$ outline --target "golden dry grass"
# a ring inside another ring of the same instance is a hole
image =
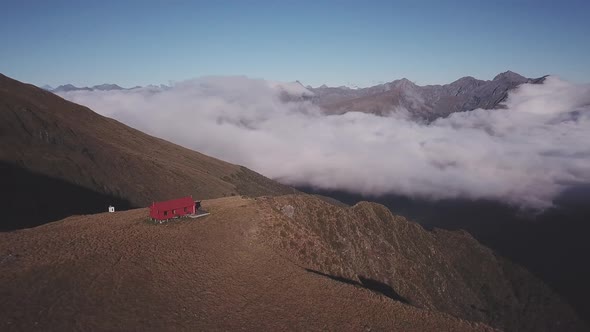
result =
[[[73,217],[32,229],[0,234],[0,330],[171,330],[324,330],[459,331],[491,330],[485,325],[464,321],[445,314],[406,305],[365,289],[332,280],[305,270],[268,245],[261,228],[268,221],[260,207],[260,200],[233,197],[206,201],[203,206],[212,213],[205,218],[180,220],[161,225],[146,223],[147,209]]]

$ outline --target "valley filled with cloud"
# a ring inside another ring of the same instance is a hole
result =
[[[390,193],[431,199],[456,198],[497,200],[524,208],[540,210],[551,206],[554,198],[568,187],[590,182],[590,86],[570,83],[551,76],[542,84],[525,84],[510,92],[503,109],[458,112],[430,122],[415,121],[407,111],[398,107],[385,116],[354,112],[327,116],[309,97],[313,94],[298,83],[280,83],[237,76],[233,77],[206,77],[176,83],[168,87],[149,87],[126,90],[100,91],[73,91],[59,93],[66,99],[89,107],[95,111],[150,134],[218,158],[243,165],[286,184],[337,190],[376,196]]]

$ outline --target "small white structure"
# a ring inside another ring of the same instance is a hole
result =
[[[115,212],[115,207],[113,206],[109,206],[108,208],[108,212],[112,213]]]

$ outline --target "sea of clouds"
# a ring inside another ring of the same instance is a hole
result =
[[[286,184],[310,186],[323,189],[341,190],[368,195],[396,194],[433,199],[449,198],[492,199],[526,208],[541,209],[551,206],[554,199],[567,187],[590,183],[590,85],[574,84],[549,76],[543,84],[525,84],[510,93],[503,109],[462,112],[428,123],[415,122],[400,108],[385,117],[355,112],[338,115],[324,115],[316,105],[302,97],[311,93],[299,84],[285,84],[244,77],[206,77],[173,84],[169,87],[152,87],[129,90],[107,91],[76,91],[59,93],[65,98],[145,132],[224,160],[243,165]]]

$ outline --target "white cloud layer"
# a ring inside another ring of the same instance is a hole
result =
[[[529,208],[547,208],[554,198],[568,186],[590,182],[590,85],[573,85],[550,76],[542,85],[524,84],[509,96],[505,109],[456,113],[428,124],[414,122],[401,111],[382,117],[361,113],[325,116],[313,103],[296,98],[283,99],[285,93],[300,95],[310,92],[297,84],[282,84],[243,77],[209,77],[177,83],[169,88],[148,88],[123,91],[78,91],[62,93],[63,97],[146,132],[221,159],[244,165],[287,184],[303,185],[375,195],[392,193],[438,199],[445,198],[493,199]]]

